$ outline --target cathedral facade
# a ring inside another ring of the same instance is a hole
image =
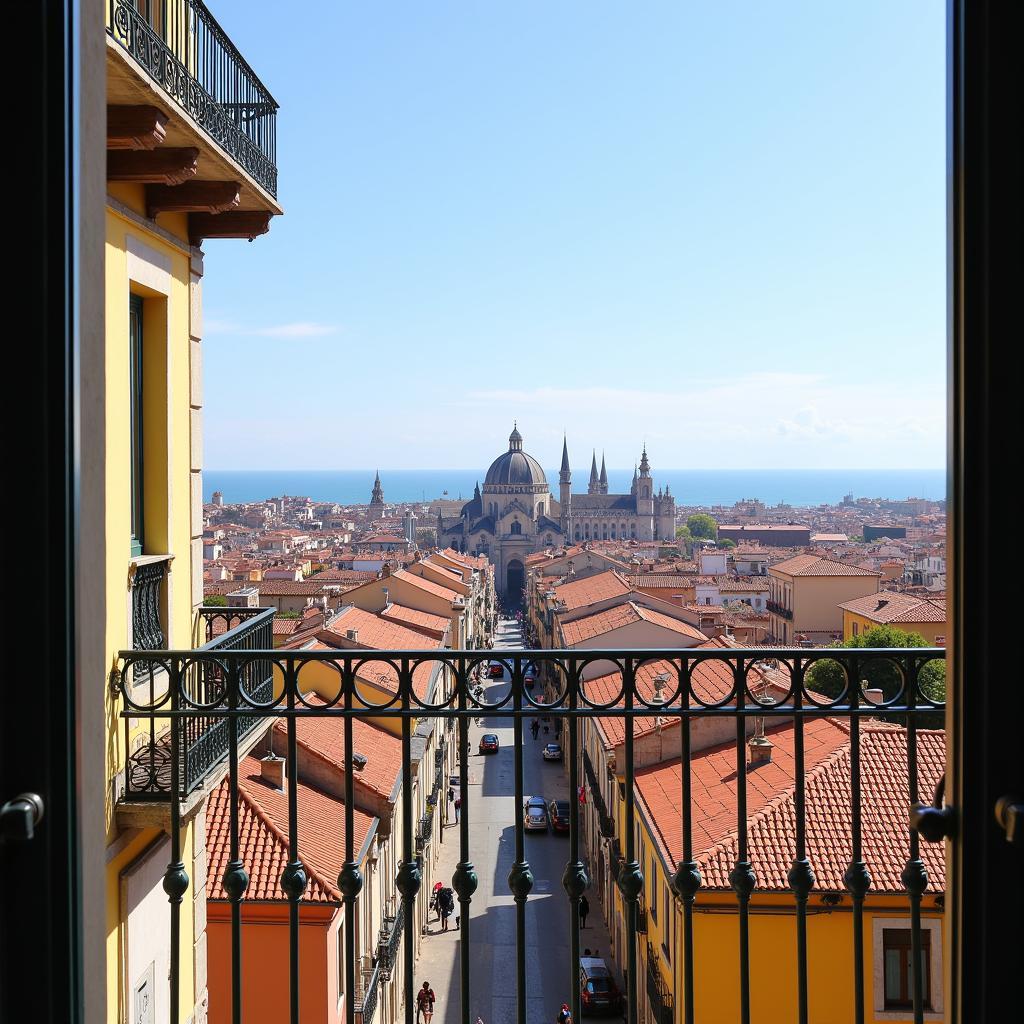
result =
[[[464,505],[458,518],[437,517],[438,545],[488,557],[495,568],[496,588],[509,600],[518,600],[525,582],[525,557],[535,552],[593,540],[654,540],[675,538],[675,503],[667,487],[657,492],[645,448],[628,494],[609,494],[604,457],[599,472],[594,451],[587,492],[573,494],[567,443],[564,439],[557,500],[552,497],[545,472],[538,461],[524,451],[522,435],[514,428],[509,438],[509,449],[492,462],[481,489],[478,483],[472,499]]]

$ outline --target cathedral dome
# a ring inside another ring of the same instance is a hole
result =
[[[547,479],[543,469],[534,458],[522,450],[522,436],[515,428],[509,438],[509,449],[493,462],[487,472],[484,486],[519,485],[547,485]]]

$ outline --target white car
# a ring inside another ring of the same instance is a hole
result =
[[[555,742],[546,744],[542,751],[542,756],[545,761],[561,761],[563,756],[560,744]]]
[[[527,798],[523,805],[525,831],[548,831],[548,820],[546,804],[542,796],[533,796]]]

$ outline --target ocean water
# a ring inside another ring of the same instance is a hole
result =
[[[856,497],[903,499],[909,497],[941,499],[946,497],[946,474],[944,469],[832,470],[791,469],[709,470],[655,470],[655,488],[669,485],[678,505],[693,506],[729,505],[742,499],[756,498],[770,505],[785,503],[795,506],[835,505],[849,492]],[[214,490],[221,490],[227,503],[252,502],[280,495],[307,496],[314,500],[351,504],[369,502],[375,470],[312,471],[284,470],[248,471],[210,469],[203,473],[204,500],[209,501]],[[379,470],[386,501],[392,502],[428,501],[440,497],[469,499],[482,473],[464,470]],[[609,470],[609,483],[612,493],[629,492],[633,469]],[[573,491],[585,490],[586,474],[577,473]],[[553,495],[558,495],[557,474],[548,474]]]

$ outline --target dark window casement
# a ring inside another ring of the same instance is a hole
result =
[[[143,401],[144,389],[143,298],[131,294],[129,305],[130,409],[130,437],[131,553],[133,557],[142,554],[144,549],[144,432]]]
[[[883,929],[883,956],[884,1002],[885,1010],[913,1010],[913,968],[912,935],[910,928]],[[926,929],[921,932],[920,968],[922,973],[922,1001],[925,1009],[931,1009],[930,960],[930,932]]]

